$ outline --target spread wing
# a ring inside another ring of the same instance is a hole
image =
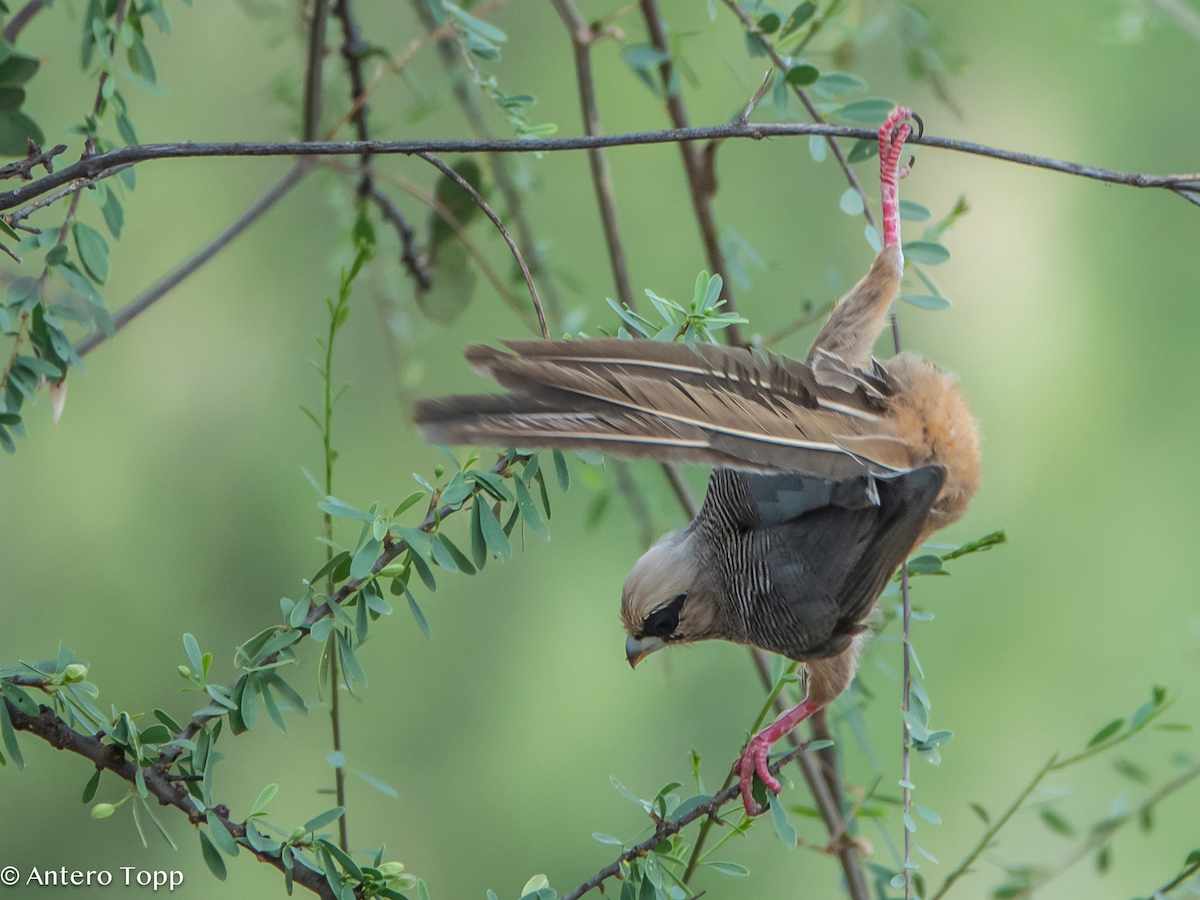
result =
[[[418,402],[415,417],[426,439],[436,443],[595,449],[623,456],[706,463],[759,472],[804,472],[835,483],[865,474],[890,475],[910,469],[909,447],[897,436],[886,409],[895,386],[878,364],[869,371],[847,365],[827,353],[812,367],[790,359],[731,348],[646,341],[582,340],[509,342],[510,354],[487,346],[471,346],[465,354],[474,367],[513,391],[506,395],[455,396]]]
[[[719,567],[732,615],[745,642],[798,660],[826,658],[844,651],[888,581],[918,540],[924,521],[945,479],[944,468],[929,465],[888,479],[866,477],[833,484],[800,475],[770,475],[716,471],[699,520],[710,519],[720,507],[727,531],[710,525],[710,544],[723,558]]]

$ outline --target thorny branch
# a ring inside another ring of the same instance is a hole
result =
[[[739,796],[739,785],[733,785],[717,793],[711,800],[694,808],[676,820],[656,818],[656,827],[650,838],[624,852],[612,863],[565,896],[561,900],[575,900],[595,887],[600,886],[602,882],[619,874],[621,864],[644,856],[656,847],[658,843],[682,830],[686,826],[701,818],[717,816],[722,806]],[[777,774],[780,769],[794,759],[801,757],[808,745],[803,743],[770,765],[769,769],[772,774]]]
[[[31,139],[27,139],[28,147],[28,154],[24,158],[0,167],[0,180],[6,180],[17,176],[24,181],[32,180],[32,169],[40,165],[49,174],[53,173],[53,158],[67,150],[67,145],[59,144],[49,150],[44,151]]]
[[[731,123],[702,127],[560,139],[331,142],[257,142],[141,144],[93,155],[21,187],[0,193],[0,210],[12,209],[76,179],[95,176],[116,165],[160,159],[184,159],[188,158],[350,155],[413,155],[421,153],[503,153],[548,152],[734,138],[762,139],[811,134],[844,138],[877,139],[877,131],[856,127],[809,123],[779,123],[745,124]],[[910,137],[905,144],[950,150],[1137,188],[1163,189],[1200,198],[1200,173],[1162,175],[1114,170],[926,134],[922,137]]]
[[[103,743],[100,735],[90,736],[78,733],[46,706],[40,706],[38,716],[30,716],[20,711],[6,698],[0,698],[5,704],[14,728],[40,738],[56,749],[68,751],[91,761],[97,769],[106,769],[132,785],[137,785],[138,769],[119,747]],[[151,767],[141,769],[141,776],[148,792],[153,795],[161,806],[171,806],[183,812],[194,827],[207,823],[212,828],[224,826],[235,839],[246,837],[245,824],[232,822],[225,806],[212,806],[206,814],[197,807],[184,787],[173,777],[166,774],[166,767],[157,763]],[[326,900],[336,900],[324,875],[297,863],[292,870],[292,878],[297,883]],[[258,853],[244,843],[239,845],[260,860],[284,872],[282,859]]]

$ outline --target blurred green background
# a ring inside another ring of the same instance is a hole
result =
[[[901,194],[943,215],[963,192],[973,209],[944,239],[954,259],[932,273],[955,306],[937,314],[901,305],[905,344],[958,373],[984,431],[985,482],[967,517],[938,539],[955,544],[1005,527],[1010,545],[957,564],[953,578],[916,581],[915,600],[938,618],[913,625],[937,727],[956,731],[938,769],[914,760],[915,799],[942,815],[941,828],[919,822],[917,841],[942,863],[919,862],[937,885],[981,834],[968,800],[998,813],[1052,752],[1074,753],[1110,718],[1129,715],[1161,683],[1180,697],[1168,720],[1200,724],[1200,607],[1194,567],[1200,536],[1200,404],[1194,360],[1200,316],[1200,210],[1165,192],[1143,192],[972,157],[924,149]],[[15,455],[0,461],[1,663],[54,657],[60,639],[90,663],[103,710],[164,708],[181,720],[201,703],[178,689],[184,630],[215,654],[215,680],[233,680],[232,647],[270,623],[324,558],[316,499],[300,468],[319,469],[319,438],[297,406],[318,403],[319,382],[308,362],[347,251],[345,183],[317,172],[205,269],[85,361],[57,428],[43,398]],[[556,493],[550,545],[529,536],[511,561],[418,595],[435,635],[428,643],[400,604],[360,654],[371,684],[344,712],[347,763],[395,787],[396,801],[350,775],[348,823],[354,848],[386,848],[428,883],[432,898],[512,896],[539,871],[563,894],[613,859],[592,831],[640,840],[646,819],[608,783],[613,774],[642,797],[688,775],[688,750],[700,751],[709,788],[720,783],[763,699],[745,650],[715,643],[658,655],[633,674],[624,661],[617,608],[622,580],[641,549],[626,503],[616,497],[598,528],[584,527],[592,492],[577,479],[566,498]],[[1200,41],[1160,15],[1134,28],[1149,6],[1081,2],[970,4],[931,0],[928,12],[970,64],[950,85],[962,119],[906,74],[894,27],[861,49],[854,68],[881,94],[919,109],[931,133],[1116,168],[1163,173],[1200,170]],[[336,379],[353,383],[337,410],[335,494],[356,506],[398,503],[441,458],[410,427],[412,397],[484,388],[460,358],[464,344],[529,334],[482,278],[470,311],[449,329],[422,319],[396,266],[395,233],[381,226],[380,264],[360,280],[336,361]],[[295,115],[276,95],[297,92],[303,57],[291,7],[220,2],[171,7],[173,35],[149,37],[166,100],[126,90],[142,141],[281,140],[295,134]],[[837,208],[845,183],[832,161],[813,163],[803,138],[727,143],[719,153],[717,219],[752,242],[766,263],[738,298],[750,332],[769,334],[798,316],[802,299],[830,300],[829,266],[849,285],[872,259],[860,223]],[[190,827],[169,810],[162,817],[182,849],[142,848],[127,810],[98,823],[78,801],[90,767],[23,736],[26,772],[0,771],[0,865],[183,869],[185,897],[281,896],[281,876],[242,854],[222,887],[207,873]],[[105,294],[119,307],[230,222],[287,170],[286,159],[153,162],[140,166]],[[674,146],[609,151],[634,286],[686,301],[703,257]],[[1052,833],[1027,810],[953,896],[986,896],[1012,864],[1057,865],[1122,795],[1133,805],[1180,771],[1170,755],[1200,749],[1196,733],[1153,733],[1117,752],[1153,774],[1150,787],[1120,777],[1106,756],[1045,782],[1070,792],[1054,806],[1081,830],[1076,842]],[[614,295],[584,154],[524,158],[528,211],[569,311],[583,309],[588,329],[613,323],[603,298]],[[330,806],[329,719],[318,709],[282,737],[268,724],[223,745],[215,795],[242,817],[266,782],[280,783],[271,819],[290,828]],[[549,4],[509,2],[490,18],[510,35],[502,63],[480,63],[506,91],[538,97],[530,119],[580,133],[569,42]],[[1152,834],[1128,826],[1113,839],[1114,870],[1101,878],[1087,859],[1042,892],[1061,898],[1145,896],[1173,875],[1200,833],[1195,784],[1160,805]],[[725,122],[763,76],[727,9],[710,24],[702,2],[671,0],[663,8],[703,86],[684,88],[694,124]],[[19,46],[46,58],[27,102],[53,143],[90,107],[95,88],[78,70],[80,3],[61,0],[23,33]],[[750,880],[703,873],[698,885],[714,897],[837,897],[837,864],[802,848],[789,853],[765,821],[719,854],[751,868]],[[433,111],[412,124],[413,90],[389,75],[371,100],[373,133],[389,138],[470,136],[435,54],[424,44],[411,65]],[[594,54],[605,131],[664,128],[662,107],[606,40]],[[899,689],[881,669],[899,670],[899,644],[876,643],[861,673],[878,698],[866,716],[890,794],[899,775]],[[396,53],[423,33],[407,4],[359,3],[365,34]],[[633,467],[660,531],[683,523],[654,467]],[[434,175],[421,161],[388,157],[377,167],[429,187]],[[510,269],[504,246],[481,220],[470,231],[500,273]],[[328,122],[346,107],[340,59],[329,57]],[[316,647],[307,641],[294,683],[315,702]],[[849,781],[869,785],[874,772],[847,735]],[[870,822],[862,829],[883,865],[894,865],[884,838]],[[616,20],[632,42],[645,39],[636,10]],[[862,24],[895,8],[867,2],[849,11]],[[117,801],[125,787],[106,775],[97,800]],[[397,194],[412,223],[425,226],[425,208]],[[821,842],[819,823],[794,818],[803,838]],[[779,347],[802,356],[812,329]],[[585,15],[603,16],[618,4],[585,2]],[[99,209],[84,200],[84,219],[101,228]],[[894,842],[903,834],[894,810],[885,821]]]

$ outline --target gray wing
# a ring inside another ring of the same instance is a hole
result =
[[[724,548],[719,568],[732,618],[746,643],[799,660],[827,658],[845,650],[887,582],[911,550],[944,481],[944,468],[929,466],[887,479],[866,477],[831,483],[800,475],[770,475],[725,471],[715,472],[709,489],[714,507],[723,506],[722,526],[708,528],[714,546]]]

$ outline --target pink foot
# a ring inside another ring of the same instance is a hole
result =
[[[773,793],[778,794],[782,788],[781,784],[768,770],[768,756],[770,747],[816,711],[820,706],[806,698],[802,703],[783,715],[772,724],[751,739],[734,767],[734,771],[739,777],[739,788],[747,816],[757,816],[766,811],[756,803],[752,792],[754,775],[758,774],[759,778]]]
[[[900,166],[904,143],[913,130],[910,121],[915,121],[920,129],[919,133],[923,133],[923,123],[908,107],[898,107],[879,129],[879,141],[881,200],[883,219],[883,247],[899,247],[898,181],[908,175],[912,164]]]

